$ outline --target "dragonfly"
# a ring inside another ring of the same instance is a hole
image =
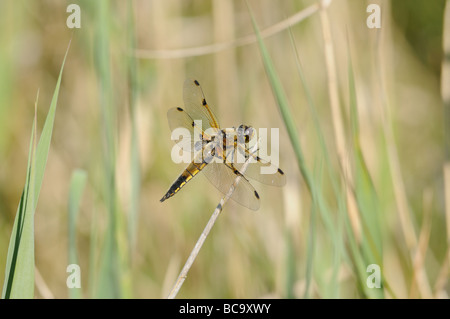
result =
[[[173,183],[169,189],[160,201],[163,202],[176,194],[193,178],[201,171],[208,179],[222,194],[227,194],[233,184],[235,188],[230,198],[236,202],[252,210],[258,210],[260,206],[260,197],[258,193],[250,182],[249,178],[270,186],[284,186],[287,178],[282,170],[270,162],[258,156],[258,144],[255,150],[250,148],[250,141],[255,133],[254,127],[241,125],[237,128],[222,129],[212,107],[207,102],[199,82],[194,79],[187,79],[184,84],[183,92],[184,108],[179,107],[171,108],[167,114],[169,126],[172,132],[179,127],[189,130],[191,139],[179,139],[175,141],[182,151],[188,151],[194,154],[192,161]],[[236,161],[238,154],[250,163],[244,168],[243,162]],[[261,167],[267,167],[274,174],[261,174]],[[234,183],[238,176],[241,176],[239,183]],[[198,125],[200,119],[201,126]]]

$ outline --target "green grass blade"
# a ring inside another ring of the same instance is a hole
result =
[[[317,233],[317,213],[319,209],[317,201],[313,201],[311,207],[310,212],[309,230],[307,242],[307,252],[305,278],[306,282],[304,295],[303,296],[305,299],[310,298],[310,289],[314,273],[314,263],[316,247]],[[320,190],[322,177],[320,175],[316,180],[318,181],[318,187]],[[317,198],[320,196],[316,195],[312,198]],[[321,173],[321,170],[318,172]]]
[[[360,143],[360,134],[355,81],[354,79],[352,61],[349,51],[348,62],[349,95],[351,131],[353,144],[353,154],[355,185],[355,196],[361,213],[362,225],[364,230],[362,244],[360,248],[364,257],[364,265],[375,264],[382,265],[382,244],[380,226],[377,194],[366,163],[363,154]],[[367,296],[374,298],[383,298],[383,289],[370,289],[364,284],[364,290]],[[359,270],[358,274],[362,275],[361,281],[362,283],[368,275]]]
[[[318,192],[314,192],[315,185],[310,173],[306,166],[306,164],[301,147],[298,133],[297,132],[291,111],[283,87],[272,62],[271,58],[263,41],[258,27],[251,11],[249,8],[253,26],[257,39],[264,66],[279,110],[288,133],[290,141],[294,151],[299,169],[303,177],[313,199],[317,201],[323,210],[325,205],[325,204]],[[315,196],[320,196],[318,198],[314,198]]]
[[[34,298],[34,270],[35,266],[34,255],[34,215],[42,183],[49,151],[56,109],[61,80],[65,62],[70,45],[69,43],[60,71],[48,114],[44,125],[38,145],[35,144],[36,134],[35,132],[36,126],[34,122],[31,138],[26,181],[17,212],[10,240],[7,258],[7,265],[5,271],[5,277],[4,286],[2,294],[3,298]]]
[[[116,140],[115,129],[117,122],[117,107],[114,101],[114,94],[112,82],[111,58],[111,18],[112,14],[111,3],[106,0],[100,0],[95,2],[96,23],[95,30],[95,62],[100,91],[100,103],[102,123],[102,135],[104,143],[103,154],[102,158],[104,170],[104,200],[108,217],[107,227],[102,247],[98,276],[96,293],[96,297],[101,298],[122,298],[121,269],[118,238],[121,227],[121,222],[119,214],[117,191],[116,164],[117,160],[116,155]]]
[[[255,33],[257,37],[260,51],[265,69],[282,118],[287,130],[291,143],[293,147],[298,165],[301,172],[310,191],[312,186],[312,180],[309,171],[307,170],[297,131],[294,123],[292,114],[291,114],[286,96],[280,80],[276,72],[267,49],[264,44],[259,30],[256,24],[256,22],[249,7],[249,9]]]
[[[39,140],[36,151],[36,179],[35,183],[36,190],[34,196],[34,203],[36,206],[39,195],[42,183],[48,156],[53,129],[58,97],[59,93],[61,80],[64,66],[70,45],[67,50],[63,61],[58,79],[51,103],[49,111]]]
[[[338,228],[335,227],[336,224],[328,209],[324,209],[320,210],[322,219],[327,226],[332,238],[335,249],[333,273],[332,280],[334,286],[330,287],[331,297],[338,297],[338,289],[336,277],[341,259],[346,253],[343,248],[343,238],[340,234],[344,228],[343,220],[347,215],[345,205],[342,205],[342,197],[340,183],[335,170],[333,170],[329,152],[326,145],[322,127],[320,123],[319,117],[315,103],[301,64],[300,58],[291,29],[289,29],[291,44],[293,50],[295,54],[297,71],[299,75],[306,98],[307,102],[306,104],[310,112],[312,120],[318,141],[318,145],[323,157],[326,170],[336,199],[339,207]],[[307,287],[309,287],[309,283],[312,275],[310,268],[312,264],[313,253],[309,251],[314,249],[314,234],[315,224],[314,219],[316,219],[315,214],[320,211],[318,203],[314,202],[311,211],[311,226],[309,230],[311,233],[307,240],[312,242],[308,246],[308,259],[306,275]],[[316,185],[316,189],[322,189],[322,183]],[[308,298],[308,288],[305,291],[305,298]],[[318,193],[315,198],[320,198],[322,194]],[[319,182],[321,179],[314,178]],[[321,204],[322,208],[325,205]]]
[[[27,214],[27,207],[29,207],[28,197],[30,184],[31,167],[33,159],[35,144],[35,121],[33,121],[32,130],[30,141],[29,153],[26,178],[24,187],[19,204],[10,239],[5,270],[5,277],[2,298],[7,299],[16,297],[19,298],[33,298],[34,292],[34,269],[31,271],[24,271],[23,268],[27,266],[27,263],[22,261],[24,255],[34,260],[34,247],[30,253],[30,244],[21,245],[23,230],[28,230],[33,221],[34,217],[32,214]],[[25,273],[27,277],[22,280],[14,280],[16,274]],[[25,216],[28,216],[27,220],[27,224],[25,224]],[[19,290],[22,295],[16,295]],[[30,242],[24,239],[25,242]]]
[[[81,197],[83,193],[85,187],[87,176],[86,172],[82,170],[75,170],[72,175],[69,189],[68,212],[68,232],[69,236],[68,241],[68,260],[69,264],[78,264],[77,250],[76,245],[76,231],[77,219],[80,203]],[[82,297],[81,288],[69,288],[69,297],[72,299],[78,299]]]
[[[333,259],[335,267],[331,281],[328,285],[332,285],[330,297],[337,298],[338,292],[337,272],[341,258],[340,254],[344,253],[341,248],[343,245],[337,235],[336,224],[332,217],[331,212],[319,186],[313,178],[306,166],[298,135],[290,108],[280,80],[276,72],[268,51],[263,42],[258,28],[252,14],[251,10],[249,9],[263,62],[266,72],[268,78],[279,109],[290,139],[300,171],[310,192],[314,207],[320,214],[322,220],[325,224],[327,231],[329,235],[330,243],[333,247]],[[326,149],[322,140],[324,151],[324,156],[328,166],[330,166]],[[312,272],[311,269],[307,269],[307,280],[311,281]],[[314,258],[313,254],[310,250],[308,253],[309,258]],[[304,297],[307,297],[307,292]],[[311,244],[309,247],[313,247]],[[313,240],[312,236],[310,239]]]
[[[296,278],[296,268],[297,268],[295,256],[294,240],[293,235],[291,229],[287,228],[285,232],[285,239],[286,251],[285,256],[286,256],[285,279],[285,285],[284,298],[291,299],[295,298],[294,290],[294,286]]]
[[[257,39],[264,66],[281,115],[289,136],[296,158],[298,166],[312,197],[313,205],[320,213],[321,217],[324,222],[331,240],[330,244],[334,247],[333,252],[335,261],[340,261],[340,256],[336,256],[342,251],[338,248],[341,246],[335,227],[335,223],[332,218],[328,205],[324,198],[319,186],[316,183],[307,167],[303,154],[293,118],[285,93],[270,56],[264,43],[251,11],[249,7],[250,14]],[[337,297],[338,290],[337,285],[334,275],[331,284],[333,285],[332,292],[330,297]],[[307,269],[308,283],[311,281],[312,275],[311,269]],[[308,252],[309,258],[314,258],[312,250]],[[314,234],[311,234],[310,240],[314,240]],[[310,268],[313,261],[309,260]],[[308,297],[308,292],[305,292],[305,297]],[[310,249],[314,247],[311,242]],[[334,274],[337,274],[337,267]],[[316,231],[310,229],[311,232]],[[326,154],[326,150],[323,152]]]

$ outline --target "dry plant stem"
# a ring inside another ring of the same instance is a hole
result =
[[[196,244],[179,275],[177,280],[174,286],[166,299],[174,299],[178,293],[186,278],[189,271],[199,252],[209,233],[223,209],[223,207],[232,195],[235,189],[239,183],[242,177],[238,176],[234,181],[228,192],[220,201],[209,220],[198,240]],[[243,174],[250,162],[251,158],[250,156],[249,158],[242,167],[241,172]],[[249,151],[252,153],[256,151],[257,144]]]
[[[53,294],[46,283],[44,279],[40,273],[37,267],[35,267],[35,285],[40,294],[42,298],[47,299],[54,299],[54,295]]]
[[[444,59],[442,64],[441,83],[441,93],[444,105],[444,114],[445,118],[444,121],[445,143],[445,161],[443,169],[444,173],[445,199],[446,222],[447,240],[448,248],[450,248],[450,32],[448,31],[450,27],[450,0],[447,0],[446,3],[444,17],[444,30],[448,30],[443,35],[443,53]]]
[[[386,143],[388,163],[390,169],[395,199],[399,218],[404,238],[411,260],[415,268],[415,272],[413,276],[417,275],[417,257],[416,252],[421,250],[420,244],[423,248],[423,242],[419,244],[411,217],[412,216],[406,194],[404,182],[401,171],[399,158],[393,128],[393,122],[390,105],[388,97],[387,72],[392,64],[392,51],[390,47],[383,45],[394,42],[389,33],[385,30],[392,30],[388,27],[384,27],[379,35],[387,38],[383,41],[379,41],[380,44],[377,49],[378,63],[377,73],[382,105],[382,128]],[[419,280],[417,287],[419,292],[422,297],[428,297],[430,294],[430,286],[428,278],[425,272],[421,271],[418,278],[414,277],[415,280]],[[427,237],[423,237],[423,240]]]
[[[447,249],[449,249],[450,251],[450,162],[446,162],[444,166],[444,175],[445,195],[445,209],[446,221],[447,241]]]
[[[445,287],[447,283],[448,279],[448,275],[450,268],[450,163],[444,163],[444,178],[445,200],[446,223],[447,233],[447,251],[439,272],[434,288],[435,297],[441,297],[444,292],[445,295]]]
[[[377,74],[380,92],[382,107],[382,127],[386,142],[387,153],[389,166],[391,173],[394,192],[399,218],[406,244],[411,253],[417,246],[417,237],[410,217],[411,213],[409,209],[405,188],[401,172],[399,159],[395,142],[395,138],[392,125],[393,122],[390,110],[392,109],[387,96],[388,90],[388,84],[386,83],[387,75],[387,70],[391,69],[392,65],[392,52],[389,46],[394,41],[389,34],[390,27],[381,29],[379,45],[377,49],[378,63]]]
[[[448,274],[450,266],[450,249],[447,249],[447,251],[439,272],[439,273],[434,286],[434,297],[437,298],[448,298],[448,293],[444,290],[448,280]]]
[[[432,199],[433,195],[432,190],[428,188],[424,191],[423,202],[423,217],[422,228],[419,236],[417,249],[416,249],[413,260],[413,275],[410,292],[409,293],[409,298],[418,298],[417,293],[417,289],[420,289],[423,298],[432,299],[432,292],[426,276],[425,263],[425,259],[428,247],[431,228],[432,206]]]
[[[345,139],[345,135],[343,125],[343,121],[340,109],[335,60],[330,23],[326,9],[328,1],[323,1],[323,2],[320,12],[320,19],[322,26],[324,45],[324,51],[328,82],[329,97],[333,124],[339,161],[343,175],[343,181],[345,185],[349,217],[355,238],[359,242],[361,238],[361,227],[359,215],[355,197],[352,189],[353,181],[349,163],[349,159]]]
[[[443,39],[443,57],[441,76],[441,93],[443,101],[444,113],[444,128],[445,158],[445,162],[443,166],[444,180],[445,215],[446,217],[447,249],[446,255],[441,267],[439,274],[434,287],[436,297],[445,296],[445,285],[447,284],[448,278],[450,259],[450,32],[448,31],[450,26],[450,0],[446,1],[444,14]]]
[[[205,55],[219,52],[227,49],[241,46],[257,42],[256,35],[252,34],[232,41],[197,47],[183,49],[165,50],[151,50],[137,49],[134,53],[137,58],[148,59],[169,59],[182,58]],[[319,9],[319,5],[316,3],[300,11],[288,18],[274,25],[263,30],[261,33],[262,38],[268,37],[286,29],[291,26],[296,24],[313,15]]]

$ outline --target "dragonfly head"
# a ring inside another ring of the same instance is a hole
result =
[[[245,125],[240,125],[237,130],[237,135],[239,142],[244,143],[249,143],[249,142],[255,135],[255,130],[253,127]]]

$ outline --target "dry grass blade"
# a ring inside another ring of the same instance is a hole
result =
[[[444,14],[443,53],[444,59],[442,64],[441,85],[441,93],[444,105],[444,110],[445,150],[446,162],[444,165],[445,198],[446,202],[446,219],[447,241],[450,245],[450,32],[448,31],[450,27],[450,1],[447,0]]]
[[[450,32],[448,31],[450,26],[450,0],[447,0],[445,5],[443,33],[443,57],[441,77],[441,94],[444,105],[444,129],[445,157],[445,162],[443,166],[444,180],[444,188],[445,208],[446,224],[447,246],[447,251],[438,276],[434,289],[437,297],[443,296],[448,297],[444,290],[448,280],[450,257]]]
[[[391,175],[397,209],[400,222],[405,242],[410,252],[414,251],[417,245],[417,238],[411,218],[411,214],[406,194],[404,182],[402,175],[401,168],[393,127],[393,121],[391,111],[393,108],[390,104],[387,94],[388,90],[387,78],[388,71],[393,64],[392,51],[387,44],[393,42],[391,33],[386,32],[386,28],[379,34],[379,38],[377,52],[377,63],[380,67],[377,70],[377,79],[380,90],[380,94],[382,106],[381,110],[382,114],[382,128],[386,143],[388,164],[391,171]]]
[[[231,48],[239,47],[257,42],[257,37],[253,34],[227,42],[190,48],[169,50],[151,50],[137,49],[134,53],[137,58],[146,59],[169,59],[184,58],[205,55],[219,52]],[[289,28],[290,27],[302,21],[311,16],[318,11],[320,5],[316,3],[302,10],[282,21],[261,31],[261,36],[264,38],[271,36]]]
[[[235,179],[228,192],[220,201],[209,220],[192,251],[179,275],[176,282],[168,296],[167,299],[174,299],[178,293],[186,278],[189,271],[209,233],[223,209],[224,206],[233,194],[235,189],[241,180],[242,176],[240,175]],[[250,155],[248,159],[244,164],[241,169],[241,173],[244,174],[252,158]],[[251,148],[250,152],[253,153],[257,150],[258,142]]]
[[[356,201],[355,196],[352,190],[354,183],[349,161],[349,155],[347,149],[344,128],[344,123],[339,103],[339,97],[335,58],[330,23],[326,9],[326,5],[323,3],[320,11],[320,19],[322,27],[324,46],[325,63],[327,72],[328,86],[328,90],[333,123],[334,133],[339,161],[342,171],[343,180],[346,190],[346,196],[348,208],[348,213],[351,224],[356,240],[359,241],[361,237],[361,223]]]
[[[419,292],[422,298],[426,298],[428,299],[432,298],[432,292],[429,284],[427,278],[425,266],[425,262],[426,254],[428,249],[431,230],[432,204],[433,194],[431,189],[425,189],[423,197],[423,221],[421,230],[418,241],[418,245],[413,258],[413,276],[409,298],[417,298],[417,292]]]
[[[48,286],[37,267],[35,267],[35,285],[37,290],[42,298],[47,299],[55,299],[54,295]]]

